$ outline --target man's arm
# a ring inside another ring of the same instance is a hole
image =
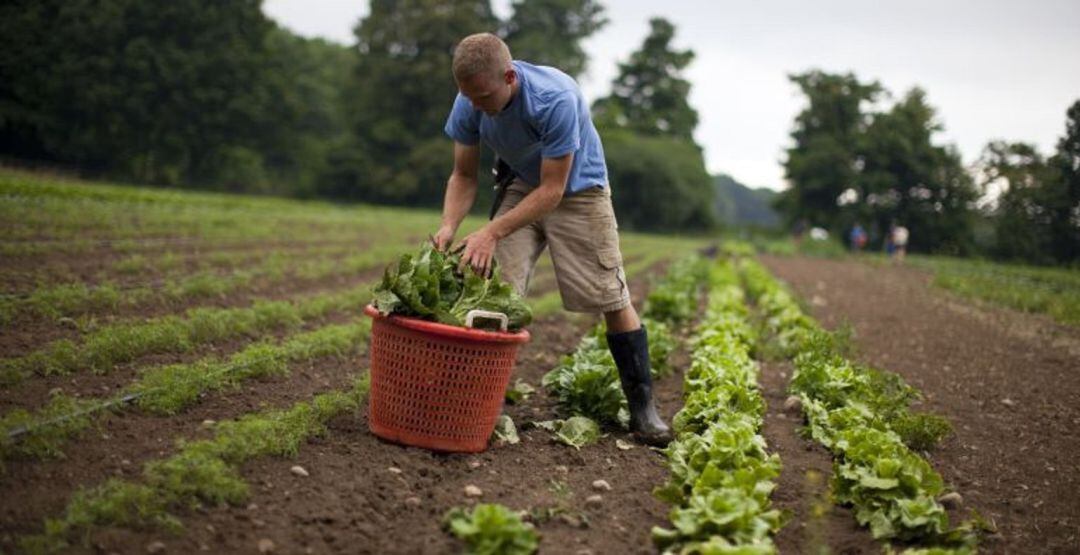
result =
[[[444,202],[441,227],[433,238],[436,248],[443,250],[450,245],[456,232],[462,221],[469,212],[475,200],[478,186],[478,176],[480,149],[479,145],[466,145],[455,141],[453,170],[448,180]]]
[[[555,209],[562,199],[573,161],[573,153],[556,158],[543,158],[541,164],[541,176],[540,185],[521,200],[515,207],[464,239],[465,249],[462,258],[462,264],[470,264],[479,272],[486,276],[490,269],[496,243],[501,239],[521,228],[540,219]]]
[[[488,226],[497,239],[501,239],[520,228],[539,220],[556,208],[562,199],[573,161],[573,153],[557,158],[543,159],[541,165],[541,182],[538,188],[531,192],[518,204],[506,213],[492,221]]]

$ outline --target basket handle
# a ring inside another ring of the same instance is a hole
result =
[[[505,313],[483,310],[475,309],[469,311],[465,317],[465,326],[470,328],[474,327],[474,320],[478,318],[495,320],[499,321],[500,331],[507,332],[509,320],[508,317]]]

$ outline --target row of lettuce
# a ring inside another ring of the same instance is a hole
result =
[[[783,523],[781,512],[771,507],[770,496],[781,468],[778,455],[768,453],[765,439],[761,434],[765,404],[758,385],[758,366],[750,354],[756,339],[736,270],[728,261],[711,265],[709,276],[710,291],[706,313],[695,333],[691,363],[684,377],[685,405],[675,416],[673,424],[677,437],[664,451],[671,474],[668,482],[655,492],[658,497],[674,505],[670,515],[672,529],[654,528],[653,541],[667,553],[726,553],[763,554],[776,552],[771,537]]]
[[[951,431],[947,421],[935,415],[914,412],[909,407],[921,395],[898,375],[854,363],[846,358],[844,336],[827,332],[802,310],[796,300],[759,264],[728,248],[728,256],[712,264],[697,258],[676,264],[667,281],[652,292],[646,309],[657,377],[672,371],[663,360],[674,346],[667,326],[684,327],[696,314],[700,287],[708,286],[708,303],[691,342],[691,363],[684,376],[685,405],[674,417],[675,440],[663,451],[672,475],[654,494],[671,505],[671,528],[653,528],[654,543],[666,554],[765,554],[777,552],[772,538],[783,525],[786,515],[771,506],[770,499],[781,465],[777,455],[769,453],[761,431],[766,407],[758,383],[758,356],[791,358],[796,368],[788,388],[803,410],[807,435],[834,453],[833,501],[852,508],[855,518],[892,552],[892,541],[903,542],[906,554],[973,554],[981,524],[978,517],[953,528],[940,498],[947,491],[943,479],[919,453],[932,447]],[[582,339],[579,348],[544,378],[544,386],[556,397],[564,414],[617,426],[625,425],[625,408],[614,367],[599,328]],[[447,528],[468,543],[469,552],[533,553],[539,544],[532,526],[507,508],[496,505],[479,505],[473,510],[456,509],[446,516]]]
[[[757,261],[741,260],[740,269],[747,291],[759,310],[764,332],[771,337],[774,351],[793,360],[795,368],[788,390],[798,398],[810,437],[830,450],[835,458],[831,489],[835,503],[850,506],[859,524],[868,527],[875,539],[900,541],[920,545],[907,553],[973,553],[980,525],[977,518],[951,528],[948,515],[939,498],[947,492],[943,479],[918,452],[931,448],[951,431],[947,421],[936,415],[913,412],[909,407],[921,394],[896,374],[854,363],[846,357],[843,338],[828,333],[803,312],[796,300]]]

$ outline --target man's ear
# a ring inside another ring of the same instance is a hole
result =
[[[505,83],[508,85],[512,85],[516,80],[516,70],[512,69],[507,69],[504,75]]]

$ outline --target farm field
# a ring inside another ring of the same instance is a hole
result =
[[[0,552],[461,553],[467,545],[443,529],[444,515],[453,508],[493,502],[523,513],[539,535],[539,553],[725,552],[733,543],[755,553],[879,553],[891,538],[898,549],[962,544],[947,533],[979,513],[979,553],[1071,553],[1080,542],[1080,500],[1061,493],[1080,491],[1080,331],[1049,309],[1029,314],[983,302],[974,304],[933,282],[959,261],[915,260],[906,266],[792,256],[747,256],[744,250],[725,248],[715,261],[695,254],[717,240],[622,233],[624,261],[636,306],[668,329],[671,351],[654,390],[662,415],[681,436],[664,454],[637,444],[615,423],[618,406],[561,388],[598,346],[587,340],[597,320],[563,313],[548,259],[543,257],[528,298],[536,317],[511,379],[532,385],[536,393],[505,407],[521,439],[475,455],[446,455],[384,443],[368,432],[365,406],[368,321],[361,313],[373,285],[399,253],[413,251],[438,226],[435,212],[109,186],[4,171],[0,173],[0,432]],[[871,383],[860,364],[894,372],[916,391],[845,430],[831,414],[879,405],[812,380],[816,368],[848,373],[855,384]],[[579,449],[556,442],[548,430],[528,424],[566,418],[574,412],[601,420],[603,437]],[[920,477],[901,486],[878,481],[840,480],[840,499],[828,495],[835,466],[854,474],[894,463]],[[923,414],[945,416],[952,432],[916,437],[900,426]],[[1075,275],[1031,273],[1056,293],[1074,294]],[[853,437],[876,442],[870,456],[848,449]],[[856,519],[864,510],[875,517],[864,527]],[[458,237],[481,224],[469,219]],[[544,379],[559,368],[565,380]]]

